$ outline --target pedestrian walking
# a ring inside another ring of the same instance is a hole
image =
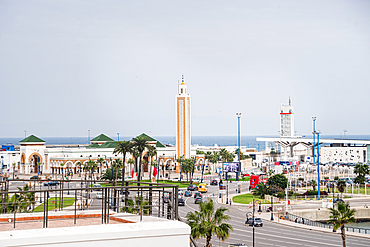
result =
[[[230,207],[232,203],[232,202],[231,198],[229,201]]]

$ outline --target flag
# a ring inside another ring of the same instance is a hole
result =
[[[132,169],[132,177],[134,177],[134,166]]]
[[[138,167],[136,165],[137,170],[136,168],[136,176],[138,176]]]
[[[158,173],[157,171],[157,167],[155,165],[153,172],[153,176],[156,177]]]
[[[164,174],[165,168],[164,170],[164,165],[162,166],[163,168],[163,176],[164,178]]]

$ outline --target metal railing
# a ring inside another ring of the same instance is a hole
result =
[[[143,182],[125,181],[125,186],[110,186],[108,181],[100,181],[98,182],[107,184],[102,187],[92,187],[92,184],[98,181],[85,180],[58,180],[59,185],[46,188],[40,184],[36,186],[30,186],[26,191],[24,186],[22,190],[14,191],[9,191],[9,183],[3,186],[0,194],[0,224],[12,224],[14,229],[16,229],[16,223],[28,221],[42,221],[42,227],[47,228],[50,220],[66,219],[61,214],[70,216],[68,218],[73,220],[73,225],[77,224],[78,219],[86,216],[90,210],[95,217],[101,217],[101,224],[108,224],[112,213],[127,213],[124,217],[139,216],[138,221],[142,221],[143,216],[154,216],[174,220],[178,219],[178,185],[160,184]],[[66,182],[73,185],[66,188]],[[22,181],[29,183],[31,180],[15,180]]]
[[[289,221],[294,221],[299,224],[303,224],[313,226],[331,229],[333,229],[333,224],[327,224],[315,221],[305,218],[288,213],[286,215]],[[365,228],[349,227],[345,226],[345,231],[350,232],[368,234],[370,234],[370,229]]]

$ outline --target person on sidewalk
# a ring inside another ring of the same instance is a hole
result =
[[[230,198],[229,201],[230,207],[232,203],[232,200]]]

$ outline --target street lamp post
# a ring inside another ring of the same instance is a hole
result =
[[[240,160],[240,150],[241,152],[240,147],[240,121],[241,113],[236,113],[236,115],[238,119],[238,155],[239,169],[241,169]],[[239,171],[237,171],[236,174],[236,181],[239,181]]]
[[[252,225],[253,229],[253,247],[255,246],[255,228],[254,230],[255,226],[255,203],[258,203],[259,205],[258,214],[261,214],[262,213],[261,206],[261,201],[259,200],[255,200],[253,196],[253,213],[249,212],[246,214],[247,218],[247,223],[249,224],[248,214],[249,215],[253,216],[252,217],[252,221],[253,221]]]
[[[315,147],[316,149],[315,144],[315,132],[316,134],[315,125],[316,117],[312,117],[313,123],[313,165],[315,165]]]
[[[274,221],[273,212],[273,195],[271,195],[270,199],[271,197],[271,219],[269,220]]]
[[[227,187],[226,185],[227,189],[227,193],[226,204],[229,204],[228,193],[228,172],[226,172],[226,173]]]
[[[320,132],[317,132],[318,145],[317,150],[318,148],[318,153],[317,157],[318,161],[318,198],[320,201],[320,164],[319,160],[320,156],[320,148],[319,150],[320,146],[319,139]]]
[[[117,133],[118,139],[119,142],[119,133]]]

